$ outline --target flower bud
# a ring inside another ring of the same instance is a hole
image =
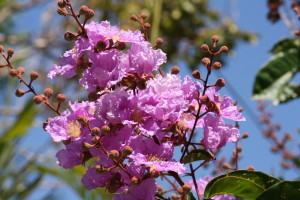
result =
[[[46,127],[49,123],[50,120],[51,122],[52,118],[48,118],[43,124],[43,128],[46,132]]]
[[[100,96],[101,95],[97,94],[97,92],[92,92],[88,94],[88,100],[91,101],[96,101]]]
[[[81,15],[86,15],[88,13],[89,9],[86,5],[82,5],[80,8],[79,13]]]
[[[219,40],[219,36],[215,35],[211,37],[213,38],[212,39],[213,43],[217,43]]]
[[[223,169],[227,170],[232,169],[232,168],[229,163],[225,163],[222,165]]]
[[[17,89],[15,93],[16,96],[18,97],[22,97],[26,92],[25,91],[21,89]]]
[[[44,95],[48,98],[50,98],[53,94],[53,90],[50,88],[46,88],[44,91]]]
[[[171,74],[178,74],[180,72],[180,68],[177,66],[173,66],[171,70]]]
[[[100,137],[98,136],[94,136],[92,139],[92,144],[98,144],[100,141]]]
[[[118,42],[117,49],[121,51],[126,49],[126,43],[124,42]]]
[[[90,9],[88,9],[88,11],[86,15],[85,14],[86,18],[87,19],[91,19],[95,14],[94,10]]]
[[[243,139],[245,139],[249,137],[249,133],[245,132],[242,136]]]
[[[84,150],[85,151],[90,149],[94,147],[94,145],[92,144],[87,143],[89,142],[86,142],[82,143],[82,147],[81,145],[82,150]]]
[[[111,131],[109,126],[108,125],[104,125],[103,127],[102,125],[101,132],[104,136],[105,135],[109,133],[111,132],[109,131]]]
[[[130,17],[130,19],[134,21],[138,21],[138,17],[136,15],[132,14]]]
[[[2,62],[0,62],[0,68],[7,66],[7,65]]]
[[[244,111],[244,108],[243,107],[239,107],[238,110],[240,112]]]
[[[151,28],[151,24],[149,23],[145,23],[144,26],[146,29],[150,29]]]
[[[156,46],[161,46],[164,42],[165,41],[161,38],[157,38],[156,41]]]
[[[105,50],[107,45],[105,41],[101,40],[97,42],[96,46],[97,50],[101,51]]]
[[[89,119],[88,118],[81,115],[80,115],[77,117],[77,121],[83,124],[87,124],[89,121]]]
[[[220,62],[214,62],[212,66],[212,69],[217,70],[221,69],[222,66]]]
[[[150,167],[150,175],[152,178],[156,178],[160,176],[160,172],[155,168],[157,167]]]
[[[207,108],[208,110],[206,111],[211,112],[217,112],[215,113],[220,114],[220,105],[213,101],[211,101],[207,104]]]
[[[225,80],[223,78],[220,78],[216,81],[215,86],[221,87],[224,87],[225,85]]]
[[[91,134],[94,136],[96,136],[100,134],[100,129],[98,127],[94,127],[93,129],[92,127]]]
[[[31,82],[32,81],[33,81],[37,79],[39,75],[38,72],[32,71],[30,75]]]
[[[120,155],[118,151],[116,150],[111,150],[108,154],[108,158],[113,159],[118,159]]]
[[[64,0],[58,0],[57,5],[59,6],[57,7],[63,8],[67,5],[66,4]]]
[[[64,145],[68,145],[72,142],[71,139],[66,139],[68,140],[63,140],[63,143]]]
[[[144,19],[145,19],[149,16],[147,14],[143,12],[142,14],[141,12],[141,18]]]
[[[250,165],[252,166],[249,166],[246,170],[250,171],[254,171],[255,170],[254,166]]]
[[[206,57],[204,57],[201,61],[201,62],[204,66],[208,66],[210,63],[210,59]]]
[[[19,76],[20,75],[24,74],[24,68],[20,66],[20,67],[17,68],[17,72]]]
[[[66,16],[68,15],[68,12],[66,8],[62,8],[60,6],[57,10],[57,12],[59,15]]]
[[[57,100],[59,103],[63,103],[66,99],[66,96],[63,94],[58,94],[57,96]]]
[[[228,51],[228,47],[226,46],[221,46],[220,50],[218,51],[221,53],[227,53]]]
[[[10,48],[7,50],[7,53],[8,57],[12,57],[14,53],[14,49]]]
[[[0,45],[0,53],[4,53],[5,50],[3,45]]]
[[[201,75],[199,71],[198,70],[194,70],[192,73],[192,75],[195,79],[199,79],[200,80],[201,79]]]
[[[41,95],[37,95],[33,97],[33,102],[37,104],[38,104],[42,103],[44,99],[44,95],[43,95],[39,94]]]
[[[204,104],[205,105],[209,103],[210,101],[209,97],[205,95],[201,97],[200,100],[201,104]]]
[[[193,187],[189,184],[184,184],[182,187],[182,191],[183,189],[184,194],[188,194],[192,188]]]
[[[66,33],[65,31],[64,38],[66,41],[72,41],[77,39],[77,34],[69,31],[67,31]]]
[[[240,153],[242,150],[242,146],[238,145],[240,146],[237,146],[236,150],[238,150],[236,151]]]
[[[206,44],[202,44],[201,47],[200,47],[203,52],[208,52],[209,50],[209,46]]]
[[[18,74],[17,70],[15,69],[10,69],[9,71],[9,75],[13,77],[17,76]]]
[[[130,181],[132,185],[136,186],[140,185],[141,181],[141,179],[135,176],[133,176]]]
[[[174,194],[171,195],[171,199],[174,200],[180,200],[182,198],[180,196],[174,193]]]
[[[101,165],[96,165],[96,171],[99,175],[100,174],[104,173],[108,171],[108,168],[105,167]]]
[[[130,146],[125,146],[123,149],[122,153],[123,157],[126,157],[132,154],[133,150]]]

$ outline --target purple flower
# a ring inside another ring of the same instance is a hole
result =
[[[238,140],[239,136],[239,130],[236,128],[232,127],[232,125],[226,125],[223,120],[222,118],[216,116],[215,118],[211,115],[206,115],[204,121],[204,135],[203,142],[206,148],[209,149],[217,149],[223,147],[228,142],[235,142]]]
[[[82,180],[81,180],[85,188],[89,190],[94,189],[98,187],[105,187],[107,182],[108,182],[113,175],[113,173],[109,172],[107,172],[100,174],[97,173],[95,168],[88,168],[88,169],[84,175],[83,174]]]

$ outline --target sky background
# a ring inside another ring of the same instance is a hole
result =
[[[256,101],[251,100],[253,83],[256,74],[260,68],[271,56],[268,52],[277,41],[286,37],[290,37],[291,35],[288,29],[281,21],[275,24],[271,24],[266,18],[267,10],[266,1],[260,0],[243,1],[233,0],[234,1],[224,0],[210,0],[210,7],[223,13],[225,17],[231,17],[237,24],[240,30],[255,32],[258,36],[258,40],[255,44],[243,43],[239,43],[233,54],[227,58],[227,66],[222,70],[225,80],[231,84],[234,89],[242,98],[246,105],[240,102],[239,106],[248,107],[255,113],[257,117],[250,119],[249,111],[245,110],[244,114],[248,121],[239,123],[241,133],[250,132],[250,137],[239,144],[243,146],[243,158],[238,165],[242,169],[246,169],[249,165],[253,165],[255,169],[278,176],[283,175],[287,179],[294,179],[300,176],[299,172],[291,171],[283,174],[278,165],[279,156],[271,154],[269,150],[271,146],[269,142],[261,136],[261,133],[257,125],[258,116],[256,109],[257,105]],[[271,107],[271,110],[274,114],[273,121],[282,124],[282,134],[287,131],[293,135],[293,140],[289,143],[289,147],[299,153],[299,135],[296,134],[296,130],[300,128],[299,117],[300,101],[298,99],[288,103],[275,107]],[[17,29],[23,29],[34,30],[40,27],[40,20],[39,16],[43,8],[38,8],[32,10],[24,15],[22,20],[17,25]],[[30,135],[26,140],[24,148],[31,148],[32,142],[39,141],[40,145],[51,138],[40,128],[34,128]],[[62,188],[63,193],[70,199],[77,199],[67,188]],[[225,87],[221,93],[228,94],[236,100],[240,100],[237,96]],[[230,144],[226,148],[225,152],[230,154],[234,148],[234,144]],[[211,78],[212,81],[222,76],[216,72]],[[198,174],[199,178],[204,176],[208,173],[200,170]],[[55,151],[50,151],[47,155],[51,157],[55,155]],[[183,70],[182,77],[189,72],[187,70]],[[299,75],[293,81],[300,82]],[[51,66],[47,66],[50,70]],[[37,200],[39,195],[36,195]]]

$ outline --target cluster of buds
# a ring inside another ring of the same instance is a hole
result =
[[[279,10],[280,6],[284,3],[283,2],[282,0],[268,0],[267,6],[268,4],[269,11],[267,15],[268,20],[269,20],[273,23],[277,22],[280,18]]]

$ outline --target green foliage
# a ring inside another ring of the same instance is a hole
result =
[[[209,161],[214,159],[214,157],[208,152],[204,150],[194,150],[192,151],[186,156],[182,159],[182,163],[186,164],[188,163],[197,161],[202,160]]]
[[[261,70],[257,73],[254,85],[253,94],[253,98],[259,100],[264,100],[268,99],[273,101],[273,105],[281,104],[300,97],[300,83],[292,83],[291,81],[294,76],[300,71],[299,59],[300,51],[300,39],[295,39],[287,38],[276,43],[270,52],[275,55],[260,69]]]
[[[193,192],[189,192],[187,196],[187,200],[196,200],[196,199],[192,193]]]
[[[245,170],[240,170],[219,176],[210,181],[207,185],[204,192],[204,198],[208,199],[216,195],[221,194],[228,194],[238,196],[249,200],[258,198],[257,197],[261,194],[275,184],[280,182],[280,180],[266,174],[258,171],[254,172]]]

